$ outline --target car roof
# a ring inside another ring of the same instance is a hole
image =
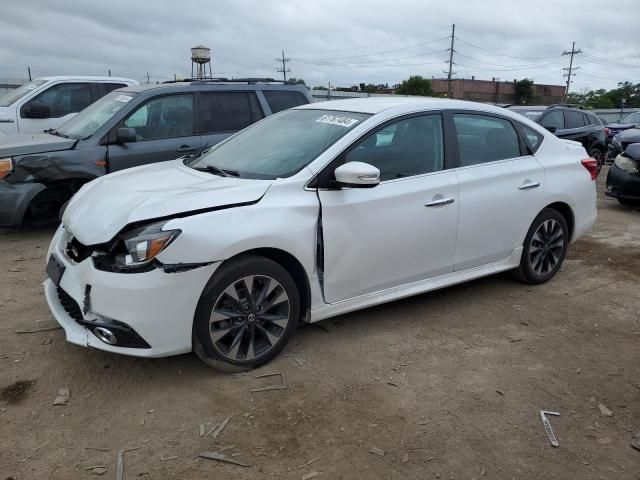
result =
[[[292,84],[272,83],[232,81],[224,82],[200,82],[196,81],[192,82],[187,81],[179,82],[172,82],[155,84],[153,83],[137,85],[123,88],[122,90],[133,93],[142,93],[160,89],[170,91],[182,91],[186,90],[191,91],[220,90],[243,90],[247,91],[262,90],[268,90],[307,91],[303,85]]]
[[[386,110],[394,109],[399,111],[432,110],[450,109],[471,110],[477,110],[504,115],[508,110],[492,105],[477,102],[429,97],[407,96],[396,96],[392,97],[374,97],[351,99],[328,101],[320,102],[298,106],[296,109],[322,109],[363,113],[372,114],[376,114]]]
[[[57,81],[82,80],[87,81],[93,81],[116,82],[126,82],[135,85],[139,83],[135,80],[131,79],[122,77],[98,76],[43,76],[45,77],[40,77],[36,80]]]

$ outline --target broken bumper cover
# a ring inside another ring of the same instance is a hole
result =
[[[94,267],[92,258],[88,258],[79,263],[74,262],[64,253],[70,236],[62,226],[57,230],[46,259],[53,253],[65,269],[58,286],[49,278],[44,282],[45,297],[52,314],[65,331],[67,340],[72,343],[115,353],[144,357],[160,357],[190,352],[192,348],[192,327],[196,306],[204,286],[219,264],[212,264],[176,273],[167,273],[158,269],[142,273],[123,274],[100,271]],[[93,333],[96,327],[108,327],[124,345],[133,345],[128,347],[108,344]]]
[[[4,180],[0,180],[0,226],[18,226],[21,224],[26,211],[30,203],[36,195],[47,188],[43,184],[35,182],[15,183],[10,183]]]

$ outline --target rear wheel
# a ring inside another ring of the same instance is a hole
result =
[[[194,351],[205,363],[220,370],[229,372],[253,369],[271,360],[284,348],[296,327],[300,314],[300,299],[298,290],[290,274],[276,262],[259,256],[245,256],[222,265],[205,287],[198,304],[194,321],[193,340]]]
[[[604,163],[604,155],[603,151],[598,148],[592,148],[588,153],[589,156],[597,161],[597,169],[598,173],[600,172],[602,167]]]
[[[565,257],[569,239],[569,231],[567,223],[563,215],[555,209],[546,208],[542,211],[533,222],[525,238],[520,266],[514,272],[518,279],[528,284],[540,284],[546,282],[552,278],[560,268]]]

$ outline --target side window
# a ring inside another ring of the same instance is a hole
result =
[[[562,110],[555,110],[542,117],[541,125],[546,128],[554,128],[558,130],[564,129],[564,118]]]
[[[213,92],[211,93],[202,93],[200,96],[200,113],[202,125],[202,133],[233,132],[240,130],[263,118],[264,116],[254,92]]]
[[[428,173],[441,170],[444,166],[444,155],[442,119],[440,115],[425,115],[402,120],[386,126],[369,136],[348,152],[345,158],[345,162],[356,161],[368,163],[379,169],[382,181]]]
[[[177,137],[193,135],[193,96],[189,94],[180,94],[161,97],[153,99],[139,107],[124,121],[123,126],[136,129],[138,141]]]
[[[118,83],[103,83],[101,84],[103,88],[102,95],[105,95],[110,92],[117,89],[122,88],[127,86],[126,84]]]
[[[517,157],[521,156],[518,136],[511,122],[500,118],[485,116],[478,114],[454,114],[454,121],[457,133],[460,161],[460,166],[468,166]]]
[[[523,124],[519,124],[521,129],[525,136],[525,141],[530,149],[532,153],[536,153],[541,144],[544,136],[533,129]]]
[[[582,112],[571,110],[565,110],[565,115],[566,127],[567,129],[580,128],[585,126],[585,124]]]
[[[278,90],[264,90],[263,93],[273,114],[299,105],[307,104],[309,102],[302,93],[294,91]]]
[[[63,117],[69,114],[79,112],[91,104],[91,96],[90,85],[87,83],[66,83],[55,85],[39,95],[28,103],[36,103],[43,104],[49,107],[50,115],[51,118],[58,118]]]

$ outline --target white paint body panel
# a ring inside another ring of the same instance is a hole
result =
[[[50,280],[44,283],[49,306],[72,342],[130,355],[161,356],[190,351],[192,321],[198,299],[211,275],[227,259],[257,249],[277,249],[294,256],[306,273],[310,290],[309,321],[317,320],[515,268],[520,262],[523,240],[533,219],[546,206],[559,201],[570,206],[574,219],[573,241],[588,231],[596,220],[595,184],[580,161],[588,156],[582,147],[561,141],[532,122],[508,110],[468,102],[402,97],[321,102],[300,107],[371,113],[372,117],[362,122],[293,177],[270,181],[223,178],[192,170],[174,161],[131,169],[90,182],[71,201],[49,251],[62,258],[67,268],[60,286],[81,305],[85,285],[92,285],[92,309],[84,318],[107,317],[126,322],[153,346],[150,350],[126,349],[108,346],[74,322],[60,306]],[[383,182],[374,188],[317,191],[306,186],[322,168],[369,130],[400,115],[446,109],[497,113],[527,125],[545,136],[537,155]],[[76,264],[63,254],[70,234],[86,245],[108,242],[129,223],[169,217],[164,229],[181,229],[181,235],[156,258],[164,264],[201,263],[206,266],[180,273],[165,273],[159,269],[139,274],[117,274],[96,270],[90,260]],[[321,211],[324,245],[323,272],[317,271],[318,219]],[[430,208],[424,205],[445,196],[454,202]],[[529,182],[540,182],[540,187],[520,191],[518,187]]]

